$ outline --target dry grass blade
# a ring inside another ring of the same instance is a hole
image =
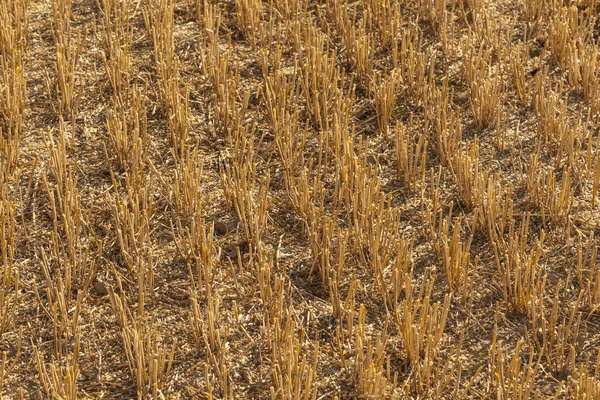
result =
[[[79,374],[79,367],[78,360],[80,348],[80,333],[78,332],[75,337],[75,344],[70,356],[65,356],[65,367],[56,362],[52,362],[48,368],[37,346],[33,346],[39,374],[42,387],[49,398],[57,398],[67,400],[76,400],[78,396],[77,382]]]
[[[2,161],[2,173],[12,174],[16,168],[25,116],[26,92],[26,81],[25,74],[26,70],[24,59],[27,42],[29,18],[27,11],[27,2],[21,1],[0,1],[0,146]]]
[[[102,57],[107,76],[111,86],[113,96],[126,104],[128,100],[128,92],[132,73],[131,50],[133,43],[133,30],[130,22],[131,16],[131,4],[130,0],[119,1],[117,0],[102,0],[102,8],[105,32],[104,33],[104,39],[106,47],[106,51],[102,53]]]
[[[481,185],[477,183],[482,178],[479,163],[479,146],[477,137],[469,149],[463,148],[453,157],[452,170],[462,204],[468,209],[472,209],[482,203]]]
[[[147,133],[147,119],[145,109],[145,99],[138,88],[135,86],[132,90],[132,107],[127,111],[121,103],[115,101],[113,109],[107,113],[107,117],[106,126],[111,145],[121,170],[131,175],[137,175],[142,167],[142,164],[146,158],[149,145],[149,139]]]
[[[58,106],[55,111],[61,116],[67,120],[73,120],[75,117],[76,73],[78,65],[87,37],[87,32],[82,33],[79,29],[72,29],[72,7],[71,0],[52,0],[53,14],[53,36],[56,49],[56,61],[54,67],[54,72],[55,78],[48,91],[53,94],[57,100]]]
[[[13,322],[13,318],[19,301],[19,288],[20,282],[18,273],[14,266],[15,236],[16,223],[15,219],[16,205],[10,199],[8,193],[8,185],[5,183],[0,186],[0,242],[1,260],[3,267],[2,274],[0,280],[0,333],[4,333],[9,329]]]
[[[446,323],[450,304],[450,296],[446,295],[443,304],[431,302],[431,296],[435,277],[430,276],[421,283],[417,289],[413,285],[413,270],[405,282],[406,299],[401,302],[401,306],[396,312],[396,318],[399,332],[403,341],[412,372],[414,376],[413,381],[417,391],[423,393],[436,384],[433,379],[438,371],[435,364],[440,354],[440,346]]]
[[[256,170],[254,144],[255,138],[254,133],[256,128],[244,127],[235,143],[234,156],[232,162],[226,166],[222,174],[222,182],[227,197],[232,204],[241,223],[247,239],[254,249],[259,249],[261,245],[261,240],[267,225],[269,203],[268,200],[269,174],[260,178]]]
[[[146,183],[143,188],[136,188],[131,184],[126,184],[126,194],[116,193],[113,198],[107,197],[107,201],[112,211],[113,224],[118,241],[122,262],[133,276],[148,274],[150,284],[152,288],[154,279],[150,233],[150,219],[154,212],[154,199],[150,192],[150,183]],[[115,181],[114,186],[118,187]]]
[[[527,104],[528,98],[527,86],[526,73],[526,66],[524,60],[525,55],[529,50],[526,43],[522,43],[514,48],[514,55],[511,56],[510,61],[511,70],[513,75],[515,87],[516,87],[519,97],[524,104]]]
[[[204,207],[210,200],[209,196],[205,196],[201,188],[202,181],[204,173],[204,164],[197,149],[193,150],[188,147],[183,152],[181,158],[175,157],[177,164],[173,185],[173,198],[179,214],[187,218],[193,218],[201,214]]]
[[[538,170],[538,159],[536,155],[532,155],[531,162],[528,167],[527,176],[527,189],[530,196],[530,202],[540,209],[544,223],[546,223],[546,216],[553,223],[564,228],[568,228],[568,220],[573,208],[574,196],[570,171],[566,170],[562,172],[562,180],[558,183],[559,174],[551,168],[541,173]]]
[[[404,185],[409,191],[413,191],[417,182],[424,179],[427,162],[427,154],[428,142],[425,135],[418,135],[418,140],[414,141],[408,130],[401,124],[397,124],[395,131],[397,166],[397,172]]]
[[[494,243],[494,250],[496,258],[496,265],[500,278],[505,301],[512,310],[529,315],[536,309],[540,307],[543,300],[545,282],[546,278],[540,260],[543,254],[543,246],[545,235],[544,230],[533,244],[529,252],[527,251],[529,223],[530,216],[526,216],[521,223],[520,230],[516,228],[514,220],[509,224],[508,241],[505,245],[498,243]]]
[[[154,47],[154,60],[156,71],[160,79],[160,95],[163,113],[168,123],[171,146],[179,153],[184,148],[189,132],[189,89],[181,79],[180,74],[179,60],[175,51],[174,36],[174,13],[175,3],[163,0],[152,0],[144,9],[144,19],[146,27],[151,36]]]
[[[552,307],[547,316],[542,303],[539,304],[540,308],[532,315],[532,330],[535,342],[541,356],[545,359],[547,364],[555,376],[564,376],[575,369],[575,359],[579,345],[579,328],[581,324],[582,314],[579,310],[584,291],[580,291],[578,298],[572,304],[567,304],[564,300],[570,281],[565,282],[559,281],[556,286]]]
[[[595,365],[590,363],[590,356],[588,356],[586,362],[581,364],[575,369],[573,374],[574,376],[568,385],[567,390],[567,395],[576,400],[581,400],[594,398],[600,395],[600,383],[597,377],[598,375],[599,367],[598,360]],[[597,354],[597,360],[599,359]]]
[[[451,107],[453,100],[453,93],[449,87],[448,80],[444,79],[440,88],[433,82],[427,85],[423,90],[423,101],[425,105],[424,119],[424,134],[428,137],[434,151],[438,156],[444,166],[450,165],[453,159],[460,150],[462,145],[462,124],[460,120],[460,109],[454,111]]]
[[[163,396],[162,391],[168,379],[175,354],[176,344],[176,339],[170,348],[161,339],[154,318],[149,319],[143,314],[144,302],[142,294],[138,303],[138,310],[137,314],[132,314],[127,304],[127,300],[123,294],[117,296],[111,288],[109,292],[113,311],[119,324],[124,352],[126,357],[132,379],[136,383],[138,399],[150,397],[155,399]],[[138,289],[141,294],[145,289],[142,277]],[[123,293],[121,282],[118,278],[120,292]]]
[[[355,332],[355,341],[354,377],[358,391],[362,396],[369,397],[384,397],[392,392],[397,377],[395,377],[394,382],[389,382],[390,372],[390,364],[385,352],[387,344],[387,327],[388,323],[386,320],[383,335],[378,335],[374,340],[365,335],[366,315],[365,307],[362,303],[358,312],[358,321]]]
[[[524,341],[519,341],[516,346],[512,360],[504,349],[503,342],[497,338],[496,328],[495,327],[492,345],[490,348],[490,395],[502,400],[515,399],[529,399],[531,395],[538,396],[538,391],[534,389],[534,384],[536,376],[539,372],[540,358],[535,359],[533,350],[529,350],[529,356],[525,359],[521,354],[521,349],[524,345]]]
[[[72,343],[78,341],[79,330],[78,323],[83,302],[87,294],[95,268],[95,264],[91,263],[87,285],[79,291],[76,299],[71,298],[71,288],[66,286],[63,276],[59,275],[56,277],[52,277],[50,261],[45,253],[42,250],[41,254],[42,264],[46,285],[45,302],[36,285],[34,290],[38,303],[52,323],[52,329],[55,349],[54,356],[56,360],[61,360],[66,358],[69,354]]]
[[[393,71],[387,77],[379,76],[374,83],[374,97],[375,107],[377,114],[379,129],[383,133],[386,140],[388,139],[388,133],[390,120],[396,101],[397,92],[401,82],[401,76],[399,71]]]
[[[220,323],[220,317],[221,313],[220,304],[221,300],[219,296],[214,292],[212,282],[207,279],[203,288],[207,306],[204,313],[202,313],[199,305],[198,290],[191,275],[192,289],[192,299],[191,303],[192,309],[192,314],[191,323],[195,344],[198,349],[205,349],[208,353],[207,359],[218,379],[220,392],[223,398],[232,398],[229,383],[229,375],[226,358],[227,354],[227,346],[228,328],[226,324]],[[207,375],[207,385],[209,380]]]
[[[271,399],[288,399],[292,398],[301,399],[315,399],[318,393],[317,368],[317,363],[319,355],[319,345],[315,346],[312,362],[308,360],[304,349],[306,340],[304,329],[299,329],[293,318],[294,310],[288,309],[284,320],[274,319],[273,332],[271,345],[273,366],[272,370],[273,384],[271,392]]]
[[[236,0],[235,3],[237,12],[236,13],[238,24],[246,39],[250,41],[250,43],[254,44],[262,17],[263,11],[263,4],[262,0]]]
[[[306,107],[316,127],[321,130],[326,131],[329,126],[329,117],[332,111],[333,105],[340,95],[339,83],[343,79],[342,72],[339,67],[336,67],[336,53],[329,54],[329,46],[328,39],[320,32],[316,26],[310,24],[304,28],[305,41],[304,48],[299,48],[303,57],[300,58],[301,83],[306,103]]]
[[[444,272],[449,283],[450,289],[454,296],[460,298],[463,303],[468,299],[473,287],[474,271],[477,267],[477,259],[472,266],[471,259],[470,248],[474,232],[473,228],[470,236],[467,241],[461,241],[461,227],[462,221],[460,217],[455,221],[452,232],[450,234],[450,224],[452,213],[452,203],[448,212],[448,217],[440,218],[440,222],[439,229],[434,241],[434,249],[442,263]]]

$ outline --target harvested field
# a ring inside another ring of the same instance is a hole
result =
[[[522,399],[600,399],[600,114],[600,4],[595,0],[0,0],[0,398],[13,399]]]

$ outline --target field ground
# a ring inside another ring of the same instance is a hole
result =
[[[600,399],[600,271],[597,253],[600,236],[600,115],[599,4],[594,0],[177,0],[0,0],[0,308],[1,394],[8,399],[234,399],[462,399]]]

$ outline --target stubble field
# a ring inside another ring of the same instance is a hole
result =
[[[15,399],[514,399],[600,399],[600,193],[599,4],[594,0],[228,0],[0,0],[0,398]]]

